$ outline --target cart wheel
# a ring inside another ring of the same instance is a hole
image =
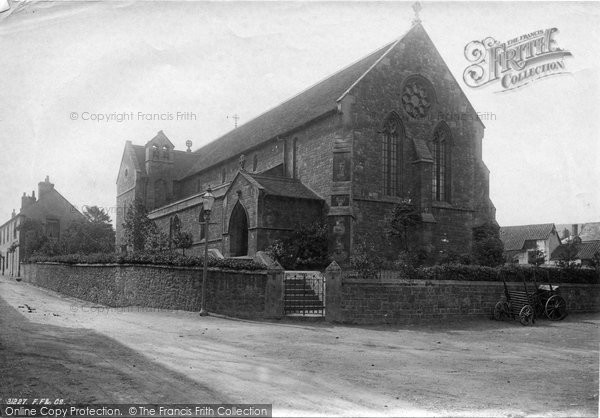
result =
[[[547,301],[545,307],[545,312],[547,317],[551,320],[556,321],[564,319],[567,315],[566,302],[562,296],[558,295],[552,295]]]
[[[496,320],[504,320],[508,318],[509,318],[509,308],[508,303],[503,301],[498,301],[494,307],[493,314],[493,318]]]
[[[533,297],[533,302],[535,309],[535,315],[536,317],[540,317],[544,316],[545,312],[545,309],[544,302],[540,294],[535,294]]]
[[[534,310],[532,306],[530,305],[524,305],[520,311],[519,316],[520,323],[525,326],[533,324],[535,320],[534,317]]]

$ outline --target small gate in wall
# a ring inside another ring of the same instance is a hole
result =
[[[325,277],[320,271],[284,271],[284,314],[287,316],[325,316]]]

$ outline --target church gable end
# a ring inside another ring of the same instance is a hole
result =
[[[481,158],[481,141],[483,134],[483,125],[421,24],[417,23],[341,99],[353,101],[349,111],[353,116],[353,194],[356,234],[377,228],[369,213],[384,216],[400,199],[411,199],[430,223],[424,227],[421,235],[415,246],[437,247],[442,240],[448,240],[462,253],[470,248],[472,227],[494,217],[489,209],[489,197],[487,169]]]

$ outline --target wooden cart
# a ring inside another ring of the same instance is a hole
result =
[[[535,323],[535,301],[534,294],[529,292],[523,276],[522,275],[523,290],[509,290],[505,280],[502,278],[504,285],[504,298],[496,303],[494,307],[493,314],[494,319],[499,320],[514,319],[518,319],[521,324],[527,326]]]
[[[553,321],[563,320],[568,314],[566,301],[558,292],[559,286],[555,286],[551,284],[548,277],[547,284],[543,284],[539,285],[534,281],[536,288],[536,293],[534,294],[534,298],[536,314],[539,316],[545,315],[549,319]]]

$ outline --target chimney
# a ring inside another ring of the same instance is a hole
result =
[[[49,176],[46,176],[45,181],[43,182],[38,183],[38,198],[42,198],[44,194],[48,192],[53,190],[55,184],[51,183],[50,184]]]
[[[572,224],[572,235],[575,237],[579,235],[578,226],[578,224]]]
[[[21,211],[24,209],[28,206],[29,206],[29,198],[24,191],[21,200]]]

